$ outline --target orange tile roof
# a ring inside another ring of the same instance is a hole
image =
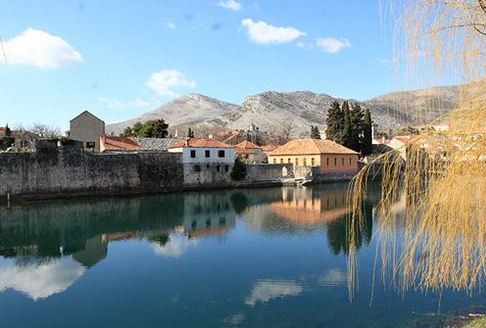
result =
[[[311,139],[297,139],[288,142],[288,143],[276,149],[269,154],[270,156],[289,155],[300,155],[323,154],[358,154],[358,153],[350,149],[329,140]]]
[[[270,152],[276,149],[277,148],[279,147],[275,145],[263,145],[265,146],[261,146],[262,151],[266,152]]]
[[[256,149],[260,149],[262,148],[248,141],[243,141],[235,146],[235,147],[243,149],[252,150]]]
[[[232,146],[224,143],[215,139],[207,139],[193,138],[190,138],[183,140],[169,147],[170,149],[187,147],[196,148],[235,148]]]
[[[138,150],[141,148],[140,147],[133,137],[124,137],[114,136],[104,135],[106,136],[101,136],[101,142],[106,150]]]

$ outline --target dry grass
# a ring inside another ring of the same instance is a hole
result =
[[[385,154],[374,161],[382,165],[382,193],[379,209],[382,230],[376,260],[381,266],[381,277],[386,284],[395,286],[402,291],[413,289],[439,291],[448,288],[472,291],[480,287],[486,276],[486,63],[486,36],[481,33],[486,30],[486,13],[480,6],[482,0],[402,0],[393,2],[388,9],[399,14],[393,16],[399,24],[402,37],[400,41],[409,62],[421,72],[426,67],[431,67],[439,73],[460,75],[465,84],[461,88],[459,103],[448,119],[450,128],[448,132],[426,131],[415,137],[407,147],[407,158],[405,163],[396,151]],[[355,211],[350,219],[352,228],[364,220],[360,210],[371,169],[370,164],[355,178],[350,196]],[[356,287],[356,252],[351,251],[348,264],[350,296]],[[395,209],[398,202],[402,202],[403,211],[397,213]],[[400,226],[401,235],[397,236],[391,228]],[[350,231],[351,250],[355,250],[352,240],[354,233]]]

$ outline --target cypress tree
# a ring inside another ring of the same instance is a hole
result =
[[[8,122],[5,128],[5,136],[10,137],[11,135],[11,130],[8,125]]]
[[[327,115],[326,122],[327,127],[326,130],[326,139],[328,139],[336,142],[342,144],[344,123],[344,118],[345,120],[344,114],[340,107],[340,104],[335,100],[331,105]]]
[[[372,150],[372,121],[370,112],[368,108],[367,108],[364,115],[363,124],[363,136],[361,144],[361,153],[366,156],[367,155],[371,154]]]
[[[354,103],[350,112],[351,132],[350,139],[349,148],[354,150],[360,153],[361,147],[361,141],[363,133],[363,117],[364,115],[360,105],[355,103]]]
[[[321,139],[320,132],[318,126],[311,126],[311,139]]]
[[[188,130],[187,137],[190,138],[194,138],[195,136],[195,135],[194,131],[190,128]]]
[[[344,145],[344,146],[352,149],[353,133],[353,127],[352,127],[350,111],[348,102],[346,100],[343,104],[342,109],[344,117],[344,126],[342,136],[342,141],[340,144]]]

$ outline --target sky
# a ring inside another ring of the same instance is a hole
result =
[[[269,90],[282,91],[306,90],[347,98],[365,100],[397,89],[391,33],[383,26],[379,0],[141,0],[135,1],[117,0],[0,0],[0,127],[8,123],[11,127],[43,123],[67,129],[70,120],[83,110],[89,110],[108,124],[135,117],[177,97],[189,93],[200,93],[239,105],[246,96]]]

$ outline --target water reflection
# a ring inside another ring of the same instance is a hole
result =
[[[43,202],[22,204],[0,212],[0,272],[0,291],[12,289],[25,294],[34,300],[39,300],[64,291],[71,286],[89,269],[95,267],[109,255],[110,243],[127,240],[139,240],[148,242],[154,254],[166,258],[178,258],[198,247],[198,240],[208,238],[224,241],[227,235],[241,222],[248,228],[263,233],[283,235],[326,229],[329,245],[335,254],[348,251],[346,217],[350,210],[346,201],[347,186],[338,184],[317,188],[285,188],[269,191],[263,190],[201,193],[101,200],[86,199],[66,202]],[[300,295],[302,286],[290,280],[257,279],[245,303],[251,306],[277,298]],[[367,224],[356,232],[365,243],[369,243],[372,229],[372,208],[370,204],[366,214]],[[319,282],[325,285],[337,285],[343,282],[342,272],[336,269],[326,272]]]

